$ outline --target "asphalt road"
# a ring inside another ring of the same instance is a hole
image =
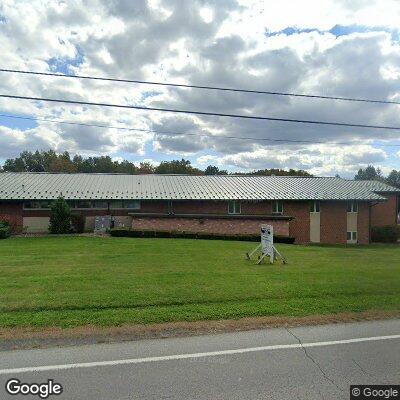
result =
[[[6,393],[5,386],[7,379],[16,378],[25,383],[40,383],[52,379],[63,386],[63,393],[59,396],[50,396],[49,399],[121,400],[134,399],[280,399],[349,399],[349,384],[400,384],[400,320],[390,320],[359,323],[261,330],[194,337],[154,340],[58,348],[0,352],[0,399],[39,399],[38,396],[11,396]]]

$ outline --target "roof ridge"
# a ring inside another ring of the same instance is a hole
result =
[[[285,175],[266,175],[244,174],[213,175],[206,175],[184,174],[135,174],[112,172],[107,173],[101,172],[76,172],[72,173],[64,172],[42,172],[34,171],[30,172],[26,171],[19,172],[9,171],[2,171],[0,174],[8,174],[31,175],[66,175],[70,176],[79,175],[107,175],[130,176],[138,176],[142,177],[149,176],[174,176],[197,177],[211,177],[218,178],[223,177],[227,178],[242,177],[271,178],[284,178],[307,179],[338,179],[347,180],[347,179],[330,176],[307,176]]]

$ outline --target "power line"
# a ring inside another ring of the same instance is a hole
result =
[[[392,104],[399,105],[400,101],[383,100],[359,98],[354,98],[335,96],[330,96],[307,94],[292,93],[273,91],[256,90],[233,88],[213,86],[192,85],[186,84],[170,83],[151,81],[136,80],[113,78],[88,76],[82,75],[75,75],[45,72],[29,71],[9,69],[0,69],[1,72],[36,75],[45,76],[69,78],[106,81],[115,82],[130,83],[150,85],[154,85],[171,87],[200,89],[222,91],[247,93],[294,97],[306,98],[323,99],[356,102],[361,102],[383,104]]]
[[[161,135],[177,136],[175,135],[210,137],[208,138],[219,139],[219,138],[226,139],[244,140],[259,141],[263,141],[284,143],[307,144],[321,144],[344,145],[354,145],[357,143],[351,142],[340,142],[318,141],[307,140],[287,139],[266,138],[250,137],[227,135],[215,135],[204,133],[176,132],[170,132],[147,129],[123,127],[109,125],[89,123],[82,123],[62,120],[58,120],[36,117],[18,116],[6,114],[0,114],[0,117],[28,120],[40,121],[57,124],[62,124],[101,128],[131,131],[136,131],[153,133]],[[374,144],[375,146],[392,147],[400,147],[400,144]]]
[[[350,127],[375,129],[396,130],[400,130],[400,127],[376,125],[359,124],[355,124],[339,122],[335,122],[311,120],[305,120],[285,118],[254,116],[239,114],[231,114],[206,112],[191,110],[187,110],[164,108],[151,107],[128,105],[105,103],[100,103],[83,101],[59,99],[36,97],[0,94],[0,98],[7,98],[23,100],[29,100],[50,102],[70,104],[85,105],[107,107],[129,109],[135,109],[147,111],[154,111],[175,113],[182,114],[188,114],[208,116],[213,116],[259,120],[264,120],[281,122],[285,122],[309,124]]]

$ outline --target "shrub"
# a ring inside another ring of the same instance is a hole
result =
[[[260,234],[223,234],[201,233],[170,231],[137,230],[122,228],[115,228],[110,230],[111,236],[118,237],[129,237],[152,238],[178,238],[197,239],[220,240],[230,240],[245,241],[260,242]],[[284,243],[293,244],[295,239],[292,237],[278,236],[274,236],[274,243]]]
[[[84,232],[85,222],[85,217],[79,214],[73,214],[71,215],[71,219],[72,231],[75,233],[82,233]]]
[[[9,222],[7,221],[0,220],[0,239],[4,239],[9,237],[11,233],[11,230]]]
[[[70,208],[64,198],[60,197],[55,201],[51,204],[50,224],[49,229],[50,233],[55,234],[63,234],[71,232],[71,212]]]
[[[396,243],[400,236],[399,227],[398,227],[394,225],[378,227],[373,227],[371,233],[371,241],[373,242],[390,243]]]

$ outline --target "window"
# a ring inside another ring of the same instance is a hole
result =
[[[275,214],[283,214],[283,202],[281,201],[274,201],[272,207],[272,213]]]
[[[230,201],[228,204],[228,213],[231,214],[240,214],[241,212],[241,203],[238,201]]]
[[[75,203],[76,208],[83,209],[92,208],[92,202],[87,200],[80,200]]]
[[[25,209],[50,209],[51,203],[51,201],[47,200],[43,200],[41,201],[30,201],[24,202],[23,207]]]
[[[98,209],[108,209],[108,203],[107,201],[103,201],[99,200],[101,201],[93,201],[93,208]]]
[[[172,214],[174,214],[173,205],[172,200],[168,200],[167,205],[167,213],[171,215]]]
[[[140,201],[136,200],[127,200],[125,203],[126,208],[129,209],[140,209],[141,205]]]
[[[319,213],[320,211],[320,203],[319,201],[315,201],[311,203],[310,204],[310,212],[315,213]]]
[[[354,212],[354,213],[358,212],[358,203],[354,201],[352,201],[347,203],[347,212]]]
[[[110,201],[110,208],[113,209],[140,209],[141,205],[140,201],[136,200],[114,200]]]
[[[110,201],[110,208],[113,209],[123,209],[124,207],[123,201],[121,200],[114,200]]]
[[[353,242],[353,243],[357,242],[357,232],[355,231],[348,231],[347,234],[347,242]]]

